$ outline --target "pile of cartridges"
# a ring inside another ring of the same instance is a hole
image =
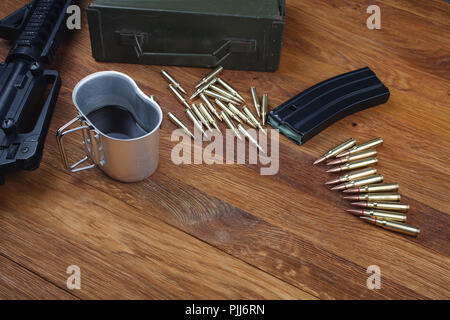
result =
[[[205,137],[208,138],[208,132],[214,128],[218,130],[217,120],[225,123],[228,128],[232,130],[235,136],[241,141],[246,138],[260,150],[264,152],[256,140],[247,130],[243,125],[245,122],[249,127],[261,130],[266,135],[265,127],[268,111],[268,94],[263,94],[261,103],[254,87],[251,88],[251,92],[256,115],[245,105],[246,101],[233,87],[218,76],[223,71],[223,67],[218,67],[202,79],[195,88],[196,92],[188,99],[186,90],[165,70],[161,70],[162,75],[169,83],[169,89],[186,109],[186,114],[193,123],[196,128],[200,130]],[[177,117],[172,113],[168,112],[168,117],[178,127],[183,129],[188,135],[195,139],[195,137],[185,124]],[[200,98],[200,103],[189,103],[187,100],[194,101]]]
[[[333,173],[349,172],[333,180],[326,182],[326,185],[337,185],[330,189],[350,194],[343,199],[354,201],[350,204],[361,209],[350,209],[346,211],[359,217],[365,221],[383,228],[413,236],[417,236],[420,232],[420,228],[405,224],[407,217],[405,213],[409,210],[409,204],[400,203],[401,196],[397,192],[400,186],[396,183],[383,183],[383,176],[377,173],[377,169],[369,166],[374,165],[378,162],[377,155],[377,151],[372,149],[384,143],[382,139],[378,138],[356,146],[356,140],[352,138],[332,149],[313,163],[317,164],[327,160],[334,159],[327,162],[327,166],[334,166],[326,172]],[[349,171],[356,169],[356,171]]]

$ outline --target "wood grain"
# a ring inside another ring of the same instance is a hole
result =
[[[260,176],[261,165],[174,165],[169,157],[175,144],[170,138],[174,126],[167,119],[162,124],[160,166],[155,175],[137,185],[114,182],[98,170],[69,175],[62,167],[54,136],[56,130],[76,114],[71,99],[72,89],[81,78],[96,71],[115,70],[131,75],[146,94],[155,94],[165,113],[171,111],[188,123],[181,106],[168,91],[158,66],[96,63],[91,56],[87,21],[84,15],[82,29],[64,39],[54,63],[63,78],[63,85],[47,140],[43,161],[40,170],[9,175],[0,195],[0,277],[6,285],[0,292],[0,298],[69,298],[237,299],[446,299],[450,297],[449,249],[450,179],[450,77],[449,4],[442,1],[392,0],[377,1],[323,0],[288,1],[285,41],[280,70],[276,73],[225,71],[222,75],[248,99],[250,85],[269,93],[271,106],[275,107],[299,92],[322,80],[366,65],[370,66],[392,91],[389,103],[344,118],[300,147],[280,136],[280,170],[276,176]],[[321,167],[312,167],[312,161],[332,146],[352,136],[360,142],[382,135],[386,143],[379,149],[379,170],[388,182],[399,182],[404,201],[411,205],[410,222],[421,227],[422,234],[416,239],[374,228],[345,213],[348,206],[338,193],[329,192],[323,184],[332,177]],[[190,90],[208,70],[173,67],[166,69]],[[365,26],[366,7],[375,3],[382,8],[382,30],[371,31]],[[80,265],[82,272],[82,290],[67,291],[65,269],[72,264]],[[381,266],[382,290],[368,290],[366,268],[371,265]],[[72,161],[83,151],[78,136],[67,139]],[[6,15],[27,1],[7,1],[0,3],[0,16]],[[8,51],[7,42],[2,41],[0,51],[3,57]]]
[[[0,256],[0,300],[5,299],[27,300],[32,299],[61,299],[68,300],[77,299],[74,296],[53,284],[46,279],[44,279],[23,267],[1,255]]]

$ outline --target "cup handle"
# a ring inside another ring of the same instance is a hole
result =
[[[66,151],[64,146],[63,139],[66,135],[79,131],[86,129],[88,130],[90,129],[88,125],[81,126],[71,129],[67,129],[76,122],[82,120],[79,116],[70,121],[59,129],[56,134],[56,137],[62,159],[64,165],[66,169],[74,173],[94,168],[96,166],[95,162],[88,166],[79,167],[91,158],[88,154],[82,159],[74,164],[70,165],[68,159]]]

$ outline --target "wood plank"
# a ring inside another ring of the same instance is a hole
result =
[[[430,74],[436,75],[449,81],[448,66],[450,62],[448,54],[450,47],[445,38],[445,34],[450,30],[450,26],[441,24],[435,25],[430,23],[424,19],[390,6],[382,5],[382,30],[369,30],[366,25],[366,20],[369,16],[366,12],[366,8],[373,3],[367,0],[357,4],[351,5],[352,1],[342,0],[327,1],[323,0],[315,1],[310,0],[297,3],[290,16],[291,21],[296,27],[306,25],[308,20],[314,19],[314,26],[326,25],[329,33],[334,37],[344,39],[356,49],[362,47],[366,49],[382,48],[385,54],[378,57],[387,63],[392,60]],[[419,41],[411,34],[421,34]],[[328,19],[334,10],[334,19]],[[300,17],[307,20],[299,21]]]
[[[387,1],[382,1],[390,5],[409,12],[422,17],[430,21],[436,22],[436,23],[449,26],[450,24],[449,16],[450,14],[450,6],[447,1],[435,0],[426,1],[416,0],[391,0]]]
[[[358,220],[345,225],[343,220],[330,222],[331,227],[320,224],[309,214],[310,221],[322,230],[336,234],[340,242],[342,238],[342,230],[331,231],[335,225],[342,225],[347,233],[353,232],[352,236],[358,236],[359,242],[364,244],[360,252],[366,252],[367,256],[381,264],[386,265],[383,285],[387,287],[387,291],[373,292],[365,287],[365,270],[368,266],[359,265],[340,256],[335,256],[336,253],[316,243],[317,238],[305,240],[304,232],[299,236],[286,230],[286,226],[279,228],[258,217],[226,204],[217,207],[215,200],[189,185],[176,181],[177,177],[168,177],[160,173],[155,174],[152,178],[138,184],[126,185],[105,180],[102,174],[94,171],[89,174],[73,175],[71,179],[80,179],[91,185],[101,189],[128,203],[147,215],[154,216],[206,242],[214,245],[259,268],[277,276],[321,298],[372,298],[381,296],[393,298],[399,289],[405,297],[421,297],[397,283],[398,277],[403,278],[404,274],[403,263],[398,264],[393,273],[395,281],[391,281],[388,270],[392,270],[384,248],[386,243],[392,247],[392,234],[385,234],[385,242],[380,243],[380,247],[375,248],[375,254],[370,254],[374,245],[372,236],[367,231],[376,232],[371,226],[360,225]],[[418,263],[418,267],[431,268],[437,272],[429,272],[431,287],[427,295],[439,294],[442,289],[436,280],[441,278],[443,266],[439,266],[439,255],[431,256],[424,250],[417,250],[425,257]],[[408,239],[398,236],[399,247],[409,251],[416,246]],[[222,180],[206,185],[206,179],[197,177],[204,187],[216,189],[212,186],[223,185],[225,190],[232,189]],[[329,288],[331,279],[345,284],[336,291]],[[266,209],[272,213],[278,209],[273,202],[265,202]],[[407,287],[412,284],[407,276],[402,280]],[[252,174],[250,179],[258,179],[258,174]],[[264,211],[251,210],[262,216]],[[186,173],[181,169],[180,174],[186,179]],[[354,237],[348,241],[354,247]],[[425,280],[420,286],[425,285],[429,282]],[[303,231],[308,232],[309,224]],[[354,230],[361,230],[356,235]]]
[[[0,211],[0,231],[1,253],[59,286],[65,286],[68,276],[65,272],[69,265],[78,265],[81,270],[81,290],[74,290],[73,294],[84,299],[177,299],[201,299],[206,297],[213,299],[310,299],[314,297],[216,249],[150,216],[145,215],[111,196],[111,190],[100,192],[75,180],[70,183],[65,179],[50,172],[44,167],[39,172],[21,173],[8,180],[9,201],[2,204]],[[46,298],[45,292],[35,291],[36,298]],[[49,207],[47,196],[54,199]],[[141,212],[152,211],[151,207]]]
[[[22,300],[37,299],[68,300],[76,299],[74,296],[62,289],[50,283],[46,280],[33,273],[2,255],[0,255],[0,300],[7,299]]]
[[[160,76],[160,67],[95,62],[91,56],[87,21],[84,15],[82,29],[64,40],[54,63],[63,77],[63,85],[47,141],[42,167],[34,173],[23,172],[7,178],[8,183],[0,197],[0,229],[1,253],[43,279],[50,286],[64,287],[66,279],[65,268],[74,261],[79,262],[86,277],[77,298],[358,298],[448,298],[450,285],[448,240],[450,201],[448,191],[450,151],[449,48],[449,5],[440,1],[407,1],[403,0],[363,1],[337,0],[301,1],[287,0],[288,13],[281,68],[277,73],[227,71],[222,75],[249,100],[249,87],[254,84],[260,93],[268,91],[272,108],[312,85],[335,75],[369,65],[390,89],[393,96],[387,104],[345,118],[318,135],[300,148],[282,136],[280,141],[281,163],[279,174],[270,178],[259,176],[259,165],[229,166],[188,165],[176,166],[170,161],[170,153],[175,143],[169,140],[174,125],[165,120],[161,132],[161,162],[157,173],[142,183],[127,185],[114,182],[97,170],[71,175],[63,172],[54,138],[56,130],[76,114],[70,97],[72,89],[81,78],[96,71],[115,70],[129,74],[147,94],[155,94],[165,112],[172,111],[189,124],[182,107],[168,91],[166,82]],[[385,145],[380,148],[379,170],[389,182],[399,182],[404,199],[413,207],[408,215],[411,223],[421,226],[422,234],[416,239],[392,233],[365,224],[344,212],[348,205],[338,194],[327,191],[322,183],[333,176],[323,173],[323,167],[312,167],[311,162],[328,148],[351,136],[361,141],[379,136],[385,137]],[[167,69],[189,90],[208,69],[171,67]],[[370,3],[382,6],[382,31],[369,31],[365,25],[365,9]],[[382,290],[369,291],[366,287],[366,268],[374,263],[382,269]],[[0,13],[9,13],[27,1],[3,1],[0,5]],[[75,137],[68,137],[72,160],[82,148]],[[0,44],[0,56],[6,55],[9,49],[4,41]],[[23,269],[11,272],[20,280]],[[14,288],[3,295],[14,298]],[[46,297],[37,291],[35,298]]]

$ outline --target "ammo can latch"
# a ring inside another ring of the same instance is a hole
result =
[[[146,43],[151,40],[148,34],[144,32],[132,32],[123,30],[115,32],[119,35],[119,44],[126,46],[132,46],[140,62],[140,63],[159,64],[169,64],[178,58],[183,59],[187,65],[188,64],[192,66],[206,67],[215,67],[219,65],[233,53],[249,53],[256,52],[257,48],[257,41],[253,39],[224,39],[223,44],[222,44],[210,54],[196,53],[181,53],[159,52],[147,52],[143,49]]]

